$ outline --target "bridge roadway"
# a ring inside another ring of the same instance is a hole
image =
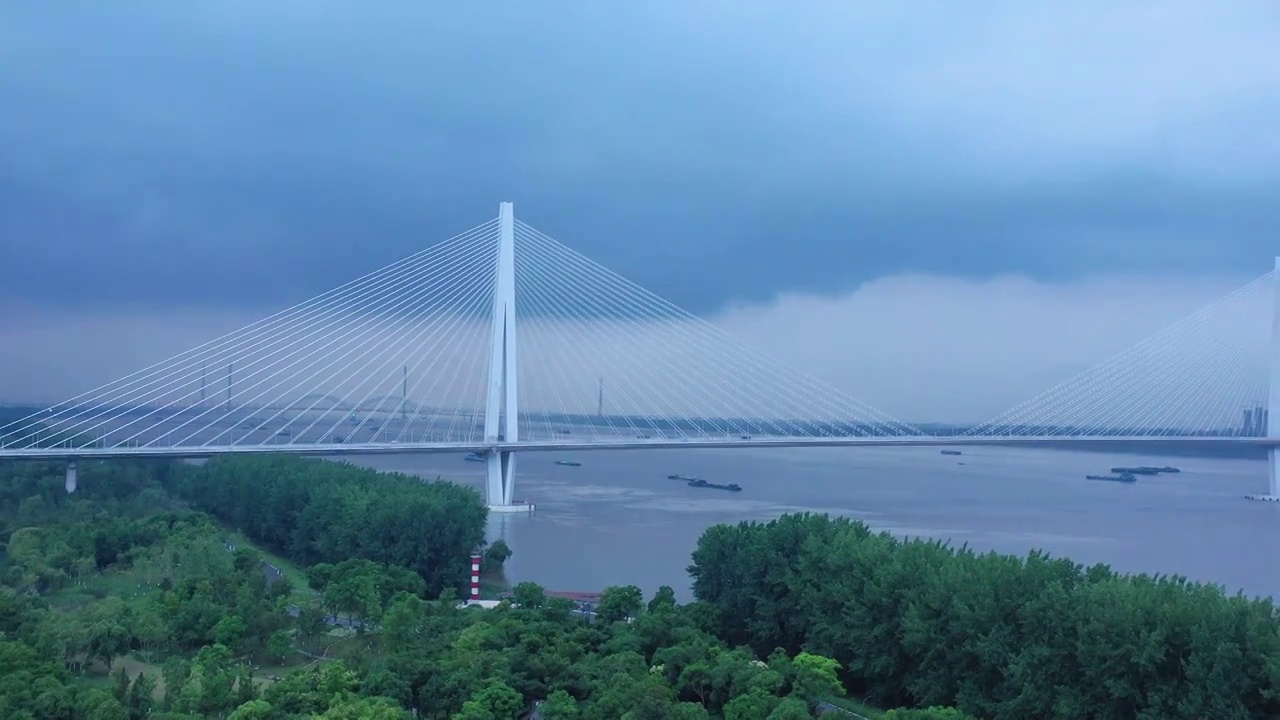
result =
[[[1030,446],[1072,448],[1124,446],[1128,448],[1149,446],[1153,451],[1173,443],[1207,450],[1247,447],[1280,447],[1280,438],[1247,437],[1123,436],[1086,436],[1070,437],[1034,436],[990,437],[962,436],[899,436],[843,437],[687,438],[572,440],[533,440],[510,442],[486,442],[323,444],[255,444],[220,446],[159,446],[92,448],[0,448],[0,460],[78,460],[140,458],[198,459],[229,455],[268,455],[325,456],[516,451],[521,452],[574,452],[610,450],[843,447],[945,447],[968,446]]]

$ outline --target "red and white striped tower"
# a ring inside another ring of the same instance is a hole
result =
[[[471,577],[470,596],[469,600],[472,602],[479,601],[480,597],[480,566],[483,557],[479,550],[474,550],[471,557]]]

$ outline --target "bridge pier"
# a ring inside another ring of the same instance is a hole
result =
[[[65,474],[65,489],[68,494],[72,494],[76,491],[78,484],[78,469],[77,462],[73,460],[67,463]]]
[[[1280,457],[1276,448],[1273,447],[1268,449],[1269,461],[1268,476],[1269,474],[1269,492],[1266,494],[1254,494],[1245,496],[1251,500],[1273,502],[1280,502]]]
[[[535,505],[518,501],[514,498],[516,455],[513,451],[490,451],[486,457],[486,502],[491,513],[510,513],[531,512]]]
[[[1268,499],[1274,501],[1280,501],[1280,454],[1275,447],[1269,449],[1269,461],[1270,476],[1269,495]]]

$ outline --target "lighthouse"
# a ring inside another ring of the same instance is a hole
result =
[[[483,556],[478,548],[472,551],[471,560],[471,569],[470,592],[468,602],[474,603],[480,601],[480,569]]]

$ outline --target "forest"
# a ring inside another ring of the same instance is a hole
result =
[[[820,515],[788,515],[772,522],[713,526],[691,551],[695,603],[678,604],[670,587],[647,598],[634,586],[606,588],[593,616],[525,581],[494,609],[460,607],[471,551],[482,542],[486,511],[475,492],[463,487],[316,460],[245,458],[196,465],[166,462],[82,463],[79,493],[66,495],[59,463],[0,464],[0,718],[145,718],[398,718],[644,720],[672,719],[781,720],[829,714],[907,720],[991,718],[1263,718],[1280,716],[1280,639],[1273,605],[1176,578],[1131,577],[1034,554],[1021,558],[894,538],[852,521]],[[484,570],[493,575],[510,551],[495,543]]]
[[[855,521],[821,515],[789,515],[772,522],[714,526],[701,537],[690,567],[695,593],[720,618],[716,634],[731,646],[746,646],[757,652],[802,650],[830,657],[841,665],[844,687],[882,705],[953,705],[979,718],[1280,718],[1280,619],[1271,600],[1226,595],[1219,586],[1193,583],[1179,577],[1124,576],[1104,566],[1087,567],[1034,552],[1024,558],[994,553],[981,554],[935,541],[898,539]]]
[[[217,458],[199,466],[183,464],[180,472],[168,474],[166,486],[177,496],[239,530],[264,547],[283,554],[301,566],[361,559],[417,571],[426,583],[426,593],[433,597],[446,588],[461,587],[469,578],[468,554],[483,542],[487,511],[478,493],[447,481],[424,483],[421,479],[403,474],[377,472],[348,464],[283,456]]]

